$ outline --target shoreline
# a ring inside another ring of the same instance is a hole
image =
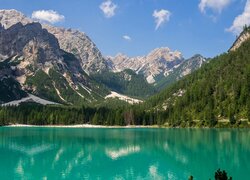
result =
[[[230,124],[229,120],[225,119],[217,121],[216,125],[212,127],[202,121],[192,121],[191,125],[189,122],[183,123],[183,122],[180,124],[176,126],[168,123],[166,123],[163,125],[156,125],[158,124],[152,125],[129,125],[125,126],[113,125],[115,126],[109,125],[103,125],[83,124],[79,124],[65,125],[61,124],[55,125],[40,125],[22,124],[17,124],[19,123],[13,124],[4,125],[1,127],[38,127],[57,128],[100,128],[113,129],[117,128],[118,129],[123,129],[150,128],[154,128],[163,129],[161,128],[167,129],[171,128],[178,129],[186,128],[193,129],[211,129],[230,128],[234,129],[237,128],[250,128],[250,121],[241,119],[234,124]]]
[[[140,125],[136,126],[132,125],[126,126],[111,126],[97,125],[85,124],[69,125],[34,125],[18,124],[10,124],[12,125],[7,125],[2,127],[39,127],[56,128],[111,128],[109,129],[116,128],[124,129],[128,128],[126,129],[132,128],[130,129],[135,128],[163,128],[163,127],[155,125],[151,126],[144,126]]]

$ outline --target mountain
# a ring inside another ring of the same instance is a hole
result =
[[[236,123],[236,120],[243,120],[237,122],[239,123],[250,118],[250,43],[250,39],[246,39],[239,47],[234,50],[216,57],[212,59],[198,70],[187,76],[155,96],[148,100],[147,105],[148,108],[163,110],[166,114],[165,118],[171,125],[179,125],[183,123],[187,123],[192,124],[193,120],[198,120],[202,126],[206,124],[212,126],[219,120],[229,119],[232,124]]]
[[[57,27],[50,25],[46,24],[42,24],[43,28],[48,30],[48,32],[54,35],[57,39],[59,43],[60,48],[66,52],[74,54],[80,61],[82,68],[88,74],[90,74],[105,70],[108,68],[107,63],[103,57],[101,53],[96,46],[86,34],[76,30],[69,29]],[[20,12],[13,9],[11,10],[0,10],[0,22],[6,29],[17,23],[21,23],[24,25],[34,22],[34,20],[30,19]]]
[[[0,61],[8,65],[10,70],[9,74],[3,77],[16,82],[13,84],[21,84],[16,89],[10,100],[16,100],[30,93],[42,98],[59,103],[74,104],[88,103],[103,100],[112,91],[129,96],[144,98],[148,97],[156,92],[156,89],[161,89],[200,67],[203,62],[201,55],[189,60],[185,60],[180,52],[176,51],[172,51],[166,47],[156,49],[145,56],[130,58],[124,55],[119,54],[115,57],[104,58],[96,46],[86,34],[77,30],[55,27],[51,25],[38,23],[15,10],[0,10],[0,22],[1,38]],[[7,91],[6,87],[3,91]]]
[[[11,10],[0,10],[0,23],[7,29],[14,25],[14,24],[21,23],[24,25],[29,24],[27,23],[32,23],[33,21],[25,16],[24,14],[14,9],[9,9]]]
[[[242,44],[243,43],[250,38],[250,27],[245,26],[243,30],[239,36],[238,36],[236,40],[230,48],[229,51],[234,51],[238,49]]]
[[[77,30],[67,29],[58,27],[54,27],[50,25],[44,24],[43,23],[43,28],[47,29],[51,34],[55,35],[59,42],[60,48],[67,52],[74,54],[76,58],[80,60],[80,62],[82,69],[84,69],[87,74],[94,74],[101,71],[109,69],[106,61],[99,50],[96,46],[86,34]]]
[[[39,87],[43,84],[37,84],[41,78],[48,84],[56,80],[50,80],[47,76],[51,67],[57,66],[59,62],[61,62],[60,66],[71,70],[66,72],[67,71],[60,72],[65,78],[58,78],[66,80],[63,84],[69,84],[66,86],[72,86],[71,88],[60,85],[61,89],[50,87],[49,92],[43,88],[37,88],[36,96],[42,94],[42,97],[58,102],[74,103],[78,98],[80,102],[83,97],[88,102],[97,100],[98,99],[104,99],[109,91],[116,91],[117,88],[113,89],[111,88],[122,82],[124,89],[117,92],[118,93],[126,92],[126,95],[134,96],[135,95],[140,97],[152,94],[151,87],[146,83],[142,84],[149,90],[147,95],[138,93],[138,81],[134,81],[134,79],[140,79],[140,82],[146,82],[141,75],[133,74],[133,80],[128,82],[125,76],[118,75],[108,71],[111,71],[108,62],[102,55],[96,46],[86,34],[77,30],[68,29],[45,24],[41,24],[40,29],[34,29],[26,28],[30,26],[30,24],[40,24],[15,10],[0,10],[0,22],[3,26],[2,29],[14,29],[17,31],[22,24],[26,29],[35,32],[31,32],[36,39],[35,34],[42,29],[47,32],[46,36],[51,35],[47,39],[47,41],[55,41],[54,45],[47,49],[44,49],[43,53],[48,54],[47,50],[54,50],[58,53],[52,53],[55,57],[46,56],[41,58],[46,61],[44,65],[34,68],[37,72],[35,76],[31,78],[31,77],[32,73],[27,70],[26,66],[30,65],[33,69],[36,56],[33,51],[29,53],[29,57],[25,55],[25,63],[18,64],[18,68],[24,66],[26,73],[18,76],[16,78],[25,88],[31,90],[32,94],[33,92],[31,87],[34,82]],[[97,84],[101,81],[95,78],[98,76],[102,77],[107,75],[111,78],[115,79],[119,77],[119,82],[112,82],[116,84],[112,86],[105,84]],[[75,93],[60,93],[66,89],[73,89],[81,98],[74,96],[74,100],[70,99],[66,100],[61,94],[65,94],[68,98]],[[30,42],[28,45],[19,43],[20,47],[17,53],[14,49],[12,53],[22,56],[21,52],[24,45],[25,45],[29,48],[34,45]],[[79,84],[84,85],[85,90],[81,93],[78,92]],[[94,87],[95,97],[86,97]],[[13,56],[8,55],[0,54],[0,58],[4,60]],[[78,77],[83,74],[85,78],[83,83]],[[12,38],[18,42],[19,37],[14,35]],[[53,59],[52,66],[50,60],[47,58]],[[44,42],[44,46],[47,46],[48,42]],[[55,94],[55,91],[57,95],[52,96],[48,94]],[[76,80],[72,80],[72,75]],[[125,89],[130,87],[130,91]],[[135,94],[133,89],[137,89]],[[26,36],[30,36],[27,32]],[[15,25],[19,23],[19,26]],[[100,90],[96,87],[100,87]],[[44,93],[47,94],[45,97]]]
[[[107,71],[102,73],[98,73],[92,76],[96,81],[107,86],[110,89],[121,94],[128,95],[135,97],[147,98],[151,95],[155,94],[156,91],[153,85],[148,84],[146,80],[143,75],[139,74],[139,75],[134,72],[134,71],[130,69],[126,69],[120,72],[116,72]]]
[[[177,51],[172,51],[168,48],[166,47],[162,47],[164,48],[159,48],[155,49],[147,55],[145,56],[132,57],[132,58],[122,54],[119,54],[114,57],[107,57],[107,58],[110,63],[111,69],[113,69],[113,71],[118,72],[122,71],[126,69],[131,69],[137,73],[138,74],[143,74],[145,78],[146,78],[148,83],[152,84],[156,82],[157,75],[158,76],[167,76],[169,72],[170,71],[177,65],[181,63],[184,59],[181,53]]]
[[[27,93],[22,90],[20,84],[15,80],[14,75],[12,72],[10,64],[5,62],[0,62],[0,103],[2,103],[12,101],[18,99],[20,99],[27,96]],[[0,31],[1,33],[1,29]]]
[[[10,68],[8,69],[9,73],[4,75],[2,78],[8,77],[16,80],[25,92],[29,92],[45,99],[61,103],[72,104],[80,104],[84,102],[90,102],[95,101],[107,95],[109,91],[93,80],[85,73],[80,64],[80,62],[74,55],[64,51],[60,47],[57,38],[45,29],[43,29],[40,23],[31,23],[24,25],[20,22],[6,29],[1,26],[0,31],[0,45],[1,63],[7,64]]]
[[[157,89],[161,90],[176,82],[182,78],[190,74],[201,67],[204,63],[209,62],[204,57],[198,54],[190,58],[183,61],[178,65],[173,68],[166,77],[161,78],[161,80],[157,82],[156,87]]]

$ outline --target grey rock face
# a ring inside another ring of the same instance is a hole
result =
[[[51,91],[57,94],[62,101],[67,102],[61,95],[60,91],[64,91],[65,86],[74,97],[75,101],[77,99],[87,100],[91,101],[96,99],[92,95],[92,90],[103,92],[95,83],[93,83],[82,68],[79,60],[74,55],[61,50],[56,37],[45,29],[43,29],[41,24],[37,23],[32,23],[24,25],[22,23],[18,23],[6,29],[2,28],[0,32],[0,53],[3,62],[8,64],[11,68],[9,74],[19,82],[24,90],[30,91],[39,96],[38,87],[34,85],[30,85],[26,83],[26,80],[35,76],[38,71],[44,71],[42,79],[49,78],[51,83],[46,87]],[[54,74],[58,77],[52,77],[50,71],[53,70]],[[66,94],[67,98],[71,101],[71,94]],[[56,83],[59,83],[60,81],[60,90],[56,87]],[[36,84],[39,84],[36,79]],[[79,88],[82,88],[80,93]],[[74,102],[73,100],[68,103]],[[75,97],[79,96],[79,98]]]
[[[203,64],[207,62],[207,59],[206,59],[202,56],[198,54],[197,54],[181,63],[179,67],[177,68],[179,73],[178,77],[181,78],[187,75],[200,68]]]
[[[16,24],[20,22],[24,25],[25,25],[32,22],[33,21],[22,14],[22,13],[13,9],[9,10],[0,10],[0,22],[6,29],[10,27],[15,24]]]
[[[0,54],[10,57],[17,56],[23,56],[26,61],[29,61],[30,64],[39,63],[45,63],[45,61],[51,61],[60,59],[61,53],[60,55],[60,50],[59,45],[56,38],[46,30],[41,28],[43,27],[38,23],[33,23],[25,25],[21,24],[22,23],[18,23],[5,30],[1,30],[0,43]]]
[[[117,56],[113,57],[108,57],[108,60],[113,63],[111,63],[111,68],[115,71],[121,71],[125,69],[131,69],[138,73],[139,74],[143,74],[146,78],[149,84],[150,83],[155,83],[155,77],[161,74],[167,76],[168,72],[177,65],[181,63],[184,59],[181,53],[177,51],[171,51],[169,48],[165,47],[163,48],[158,48],[149,53],[148,55],[144,56],[134,57],[130,58],[125,55],[119,54]]]
[[[43,28],[48,30],[48,32],[54,35],[58,40],[60,48],[66,52],[74,54],[80,62],[82,68],[86,73],[90,74],[98,72],[103,70],[107,70],[108,66],[106,61],[103,57],[101,53],[96,46],[86,34],[76,30],[61,28],[46,24],[42,24]],[[24,25],[35,21],[29,18],[28,18],[20,12],[13,10],[0,10],[0,22],[6,29],[17,23],[21,23]]]
[[[244,33],[243,31],[233,44],[231,48],[230,47],[229,51],[234,51],[238,49],[242,44],[243,43],[250,38],[250,32],[249,31],[245,31]]]
[[[96,46],[86,34],[76,30],[54,27],[53,26],[44,24],[43,27],[47,29],[50,33],[55,35],[59,42],[60,46],[60,48],[67,52],[74,54],[80,61],[81,67],[89,74],[98,72],[104,70],[108,68],[107,63],[103,57],[101,53]]]

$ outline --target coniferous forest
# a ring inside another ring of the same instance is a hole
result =
[[[221,55],[214,58],[198,70],[182,79],[161,92],[138,105],[130,105],[116,101],[112,106],[112,103],[93,105],[90,106],[86,105],[80,107],[64,106],[45,106],[30,104],[24,104],[17,107],[0,107],[0,124],[3,125],[13,123],[42,125],[63,124],[87,124],[85,123],[100,125],[154,125],[185,126],[202,126],[211,127],[218,126],[218,122],[228,120],[230,126],[238,127],[242,126],[247,127],[250,116],[250,39],[242,44],[239,49]]]

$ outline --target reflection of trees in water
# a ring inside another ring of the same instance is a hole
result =
[[[162,177],[182,178],[186,178],[191,174],[198,178],[200,174],[205,174],[207,179],[208,172],[213,172],[219,167],[227,166],[231,175],[230,169],[236,171],[241,167],[248,166],[248,159],[238,158],[244,154],[248,154],[250,150],[250,145],[249,141],[250,133],[246,130],[212,130],[204,129],[200,130],[192,129],[95,129],[70,129],[38,128],[26,129],[18,128],[14,131],[6,130],[0,131],[0,149],[6,153],[10,153],[11,157],[1,157],[0,169],[4,169],[3,164],[8,167],[12,167],[16,174],[28,176],[35,178],[36,175],[53,178],[60,173],[61,178],[96,178],[99,176],[104,178],[117,177],[123,177],[129,179],[138,177],[145,178],[154,177],[158,179]],[[32,154],[23,153],[22,151],[31,152],[37,152]],[[207,169],[213,167],[215,169]]]

